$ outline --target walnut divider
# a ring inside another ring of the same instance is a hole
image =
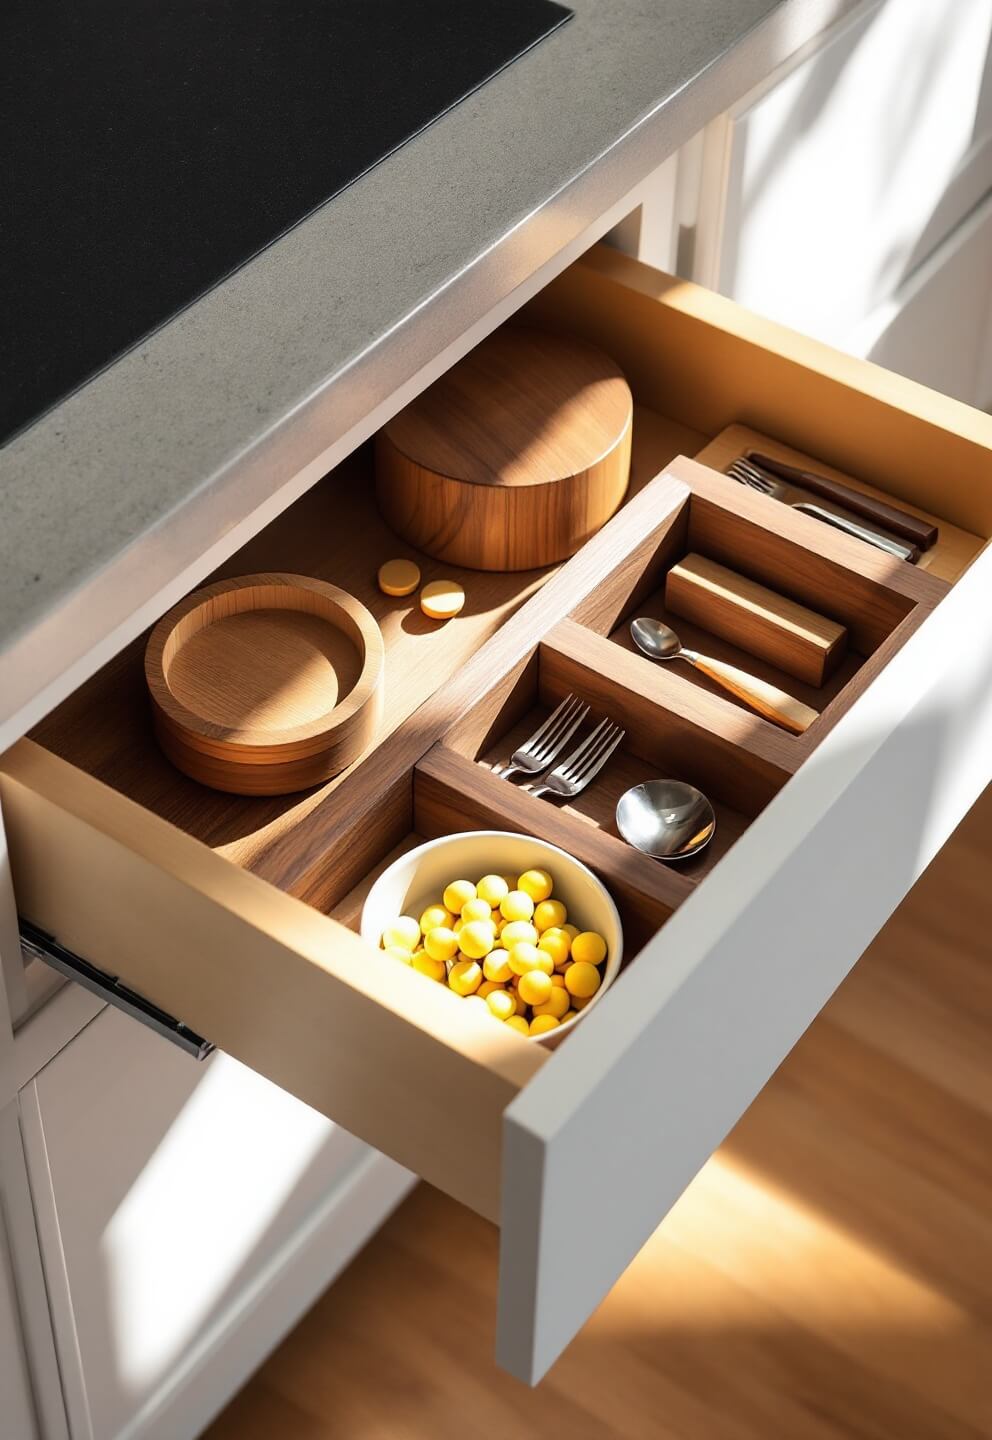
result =
[[[484,825],[533,833],[567,849],[595,870],[616,895],[635,951],[712,869],[947,589],[942,581],[875,552],[681,456],[665,472],[668,490],[644,491],[638,522],[620,514],[612,524],[629,542],[620,562],[577,597],[567,616],[549,619],[534,645],[485,690],[414,768],[413,823],[418,834],[435,835]],[[802,684],[678,618],[674,623],[686,639],[772,680],[823,710],[803,737],[789,734],[704,683],[686,667],[657,665],[635,651],[628,639],[629,618],[641,612],[661,614],[667,572],[690,552],[710,557],[849,628],[853,650],[823,687]],[[589,726],[605,714],[625,726],[624,744],[585,792],[563,804],[528,794],[524,783],[502,780],[492,772],[569,692],[590,705]],[[661,774],[686,779],[709,794],[717,814],[717,834],[707,852],[678,866],[663,866],[631,849],[615,831],[615,803],[628,786]]]

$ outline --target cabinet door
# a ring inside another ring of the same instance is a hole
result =
[[[407,1174],[326,1119],[226,1056],[216,1055],[201,1065],[119,1013],[107,1009],[49,1064],[21,1095],[25,1142],[73,1440],[170,1440],[199,1431],[366,1239],[410,1183]]]
[[[847,348],[885,367],[896,370],[943,393],[984,408],[990,398],[983,372],[992,301],[992,196],[952,234],[896,294],[876,309],[850,336]]]
[[[708,179],[711,273],[695,276],[749,307],[811,335],[850,350],[856,328],[894,293],[992,187],[992,0],[872,0],[743,101],[709,137]]]

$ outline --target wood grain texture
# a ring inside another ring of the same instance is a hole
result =
[[[164,752],[188,777],[225,792],[254,795],[287,794],[310,788],[346,768],[366,750],[377,733],[383,708],[384,645],[380,629],[368,608],[339,587],[302,575],[263,573],[218,581],[189,595],[162,618],[152,631],[145,653],[145,676],[152,702],[155,733]]]
[[[404,547],[386,527],[375,507],[370,450],[355,454],[230,559],[216,578],[267,570],[301,572],[341,587],[361,601],[376,619],[385,645],[383,692],[387,700],[374,742],[379,746],[412,716],[421,716],[425,702],[467,664],[484,643],[548,579],[548,571],[503,575],[451,570]],[[292,889],[296,870],[279,843],[299,832],[298,861],[306,867],[318,859],[309,835],[348,818],[336,795],[365,757],[310,792],[296,796],[236,797],[215,792],[177,772],[156,743],[144,674],[144,638],[125,649],[41,723],[32,734],[48,748],[199,839],[241,867],[261,870],[283,888]],[[380,593],[375,579],[379,563],[397,554],[414,555],[426,581],[451,573],[465,585],[468,600],[461,615],[444,625],[421,615],[415,597],[394,600]],[[409,828],[409,761],[406,786],[391,794],[388,776],[380,769],[380,804],[368,823],[394,844]]]
[[[492,1363],[499,1231],[422,1185],[242,1390],[204,1440],[365,1440],[373,1434],[415,1440],[463,1440],[469,1410],[478,1435],[553,1440],[563,1433],[589,1440],[837,1440],[984,1440],[992,1430],[988,1369],[992,1324],[986,1256],[992,1249],[992,1096],[987,1058],[992,1051],[992,980],[986,960],[991,921],[992,793],[986,794],[917,884],[828,1005],[538,1389],[528,1391]],[[428,1349],[409,1343],[413,1333],[437,1337]]]
[[[734,643],[748,653],[769,660],[780,669],[817,687],[839,664],[846,650],[847,632],[843,626],[700,555],[690,554],[669,570],[665,586],[665,608]]]
[[[368,946],[350,930],[223,860],[190,838],[25,739],[5,755],[0,770],[0,788],[18,906],[24,916],[211,1040],[220,1048],[357,1135],[492,1218],[498,1214],[503,1110],[543,1061],[545,1052],[483,1016],[475,1021],[456,996]]]
[[[745,425],[735,424],[717,434],[694,458],[713,469],[724,472],[733,460],[753,449],[793,466],[811,470],[851,487],[872,498],[884,501],[891,498],[876,487],[869,485],[858,476],[847,474],[815,457]],[[938,539],[932,548],[921,553],[915,567],[951,583],[960,575],[983,548],[984,539],[908,502],[900,501],[900,507],[939,527]],[[933,503],[939,501],[940,491],[937,487]]]
[[[629,387],[610,355],[581,341],[569,341],[510,324],[493,333],[385,426],[376,439],[376,492],[381,511],[394,532],[435,558],[481,570],[514,571],[549,565],[572,555],[605,523],[622,501],[629,479],[633,403]]]

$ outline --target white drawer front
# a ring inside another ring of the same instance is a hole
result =
[[[582,1028],[506,1112],[498,1357],[510,1371],[536,1383],[585,1321],[816,1015],[992,777],[992,628],[973,619],[992,615],[992,554],[979,560],[754,824],[698,892],[681,907],[601,1006],[596,1027]]]

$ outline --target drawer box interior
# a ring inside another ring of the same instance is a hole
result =
[[[696,455],[720,469],[734,450],[728,427],[745,423],[792,457],[801,454],[936,517],[952,542],[939,567],[952,580],[980,550],[992,528],[992,494],[984,449],[940,428],[940,399],[903,381],[925,417],[896,407],[880,371],[879,395],[864,394],[866,367],[852,362],[851,384],[843,384],[844,358],[760,320],[699,288],[671,280],[601,247],[554,282],[524,312],[525,321],[580,334],[617,356],[631,383],[636,403],[629,503],[678,455]],[[409,814],[411,765],[476,698],[462,679],[466,663],[555,572],[490,573],[455,571],[466,585],[468,604],[456,623],[442,628],[422,617],[413,603],[387,600],[374,583],[382,559],[413,552],[386,529],[373,504],[370,449],[360,450],[242,549],[213,578],[262,570],[297,571],[342,585],[369,606],[381,624],[386,646],[386,713],[374,750],[379,803],[370,835],[385,848],[400,841]],[[780,589],[854,627],[851,654],[819,693],[679,620],[681,638],[776,682],[825,714],[794,747],[803,754],[842,712],[837,697],[854,697],[903,639],[916,603],[934,604],[940,587],[934,571],[894,563],[757,495],[699,471],[689,503],[665,516],[655,552],[625,564],[613,582],[574,614],[577,621],[627,647],[626,622],[636,609],[662,617],[664,571],[693,548]],[[245,868],[327,912],[360,880],[366,847],[351,845],[350,809],[339,798],[365,770],[367,759],[307,795],[258,799],[223,795],[191,782],[165,760],[155,741],[142,673],[143,636],[52,712],[33,732],[37,742]],[[747,725],[769,728],[683,665],[649,683],[695,688],[747,716]],[[853,577],[845,594],[833,592],[838,553]],[[425,581],[453,570],[418,555]],[[819,552],[814,570],[798,570],[795,557],[805,551]],[[775,535],[770,548],[754,542]]]

